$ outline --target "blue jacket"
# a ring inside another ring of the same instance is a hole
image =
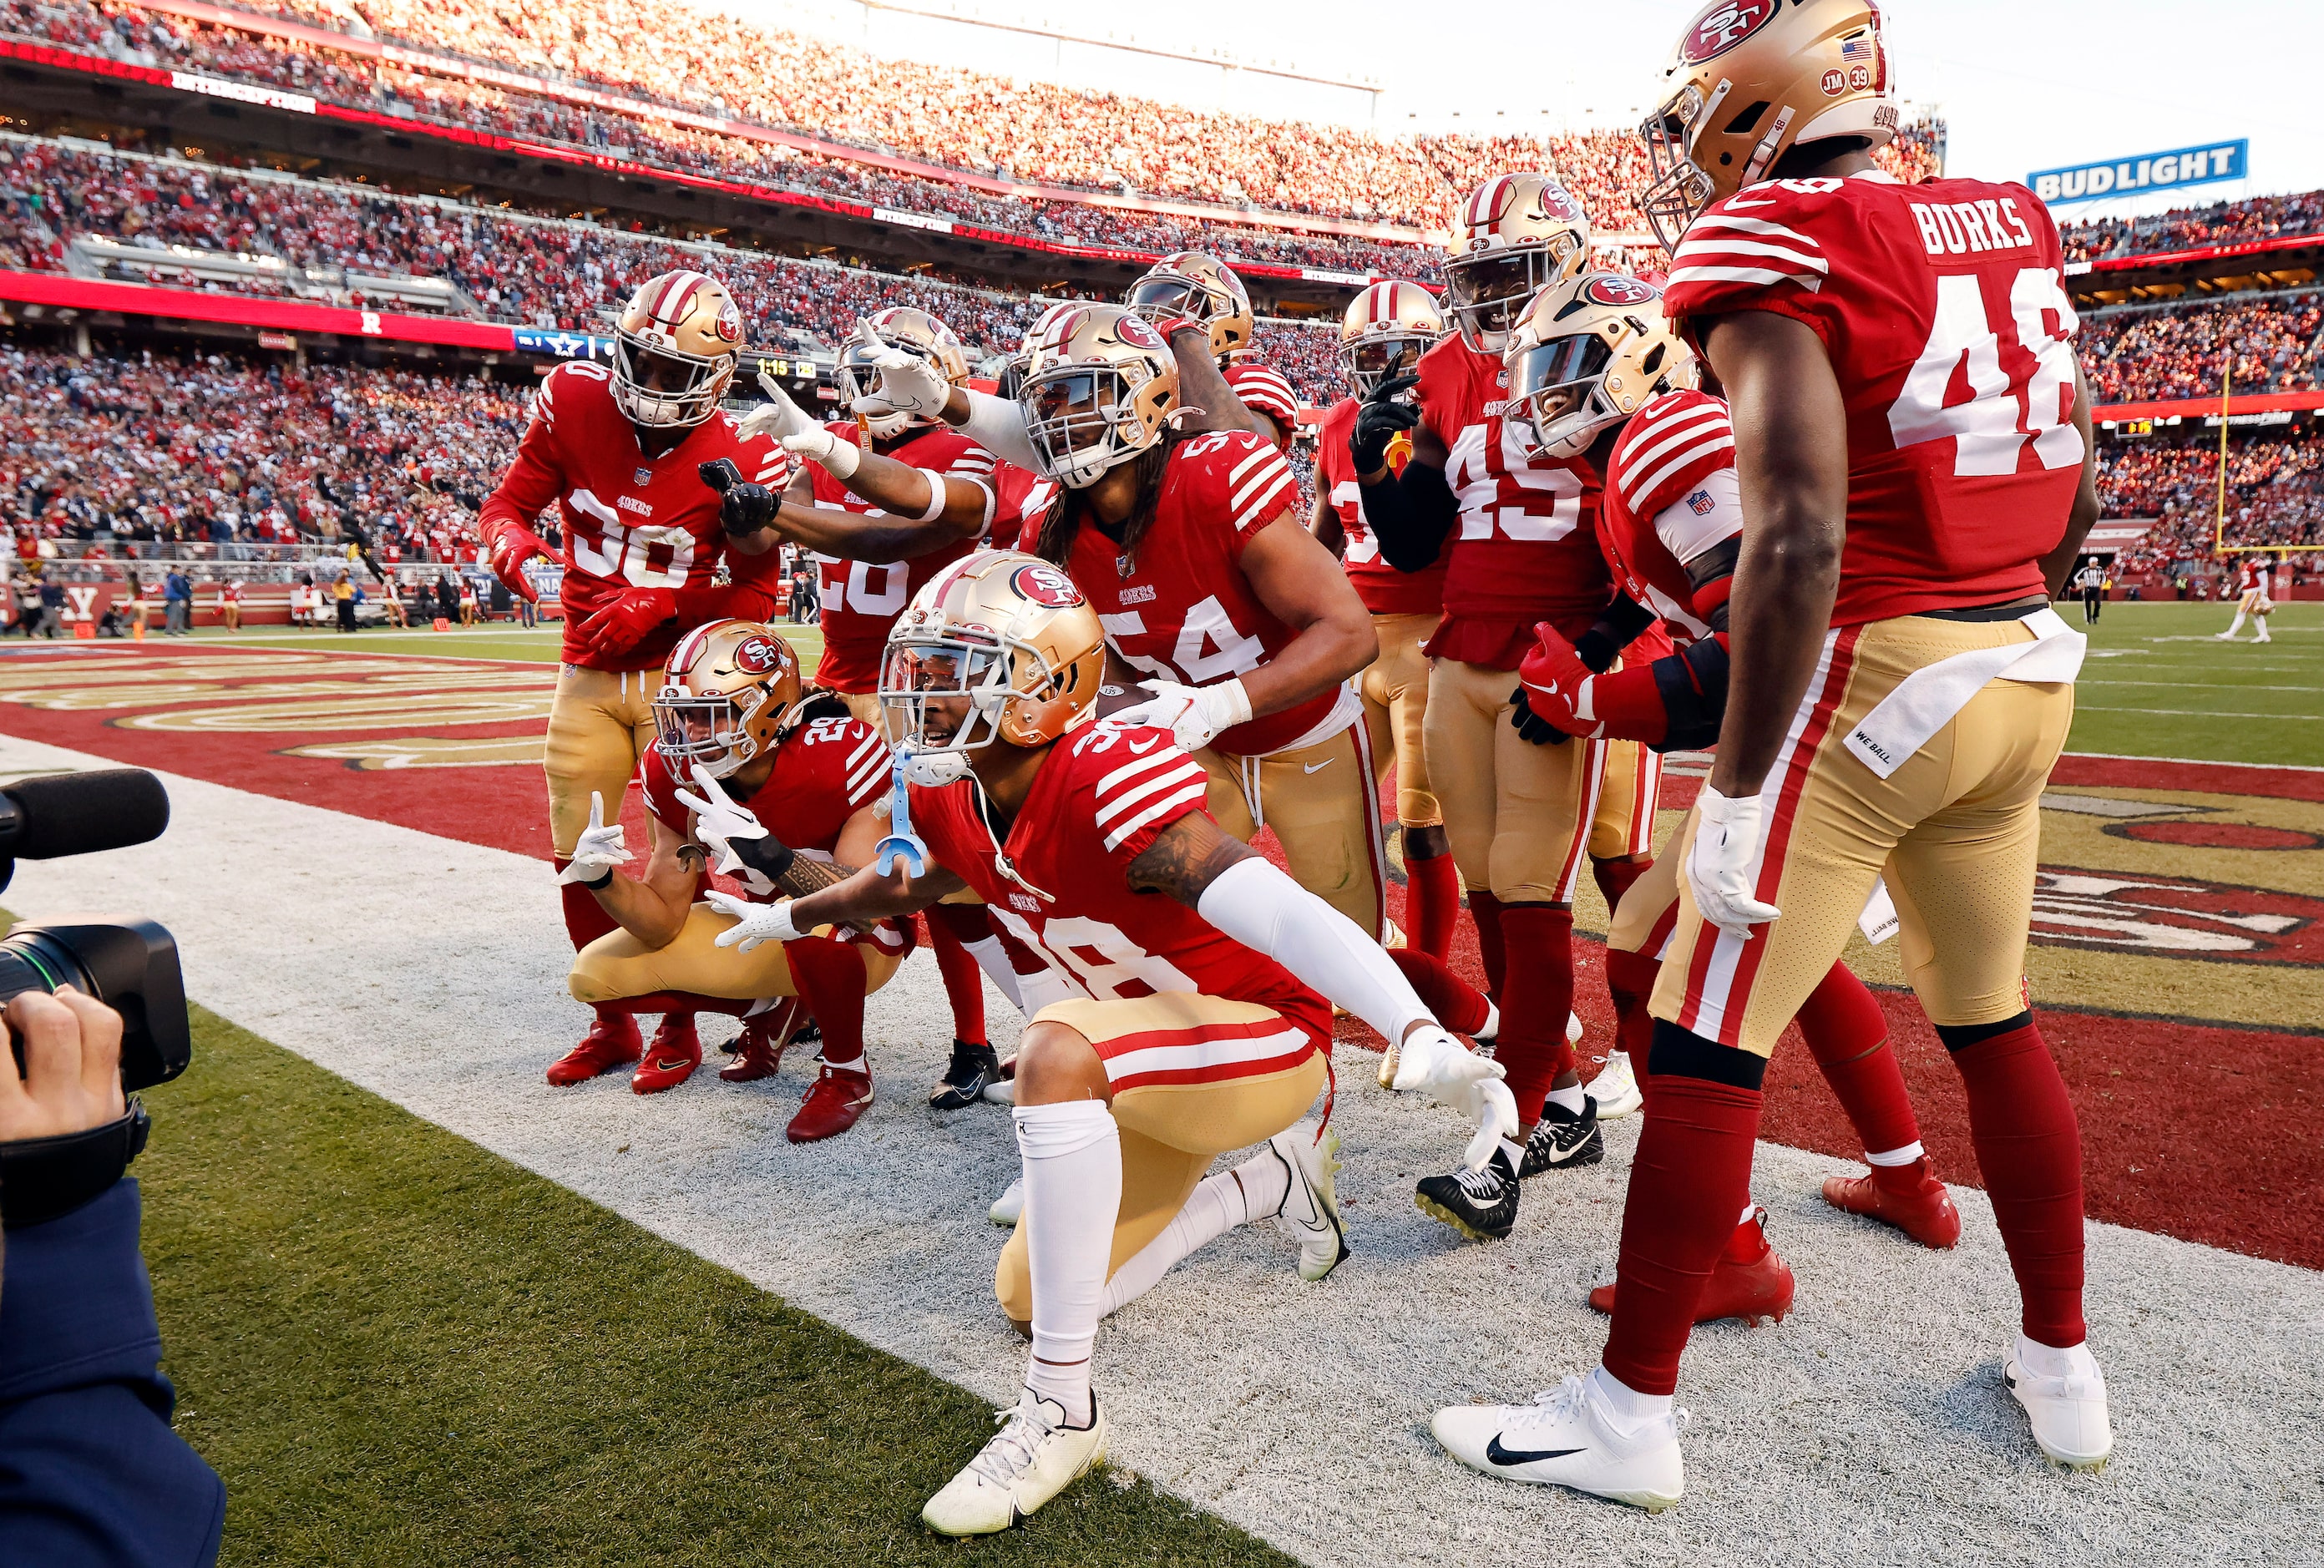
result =
[[[57,1220],[8,1232],[0,1289],[0,1563],[61,1568],[195,1568],[214,1563],[220,1545],[226,1498],[222,1480],[169,1425],[175,1391],[158,1368],[161,1342],[139,1241],[141,1208],[137,1182],[124,1177],[99,1198]]]

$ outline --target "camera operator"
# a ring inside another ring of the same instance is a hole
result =
[[[0,1057],[0,1217],[6,1224],[0,1260],[0,1562],[65,1568],[211,1564],[220,1546],[226,1490],[217,1474],[169,1427],[175,1390],[158,1369],[161,1343],[141,1250],[139,1185],[123,1173],[143,1139],[143,1114],[125,1102],[121,1071],[124,1020],[111,1007],[66,984],[52,994],[32,990],[13,996],[0,1016],[23,1065]]]

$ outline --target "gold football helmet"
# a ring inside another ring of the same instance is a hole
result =
[[[1476,352],[1499,355],[1525,303],[1546,283],[1582,273],[1589,261],[1591,228],[1581,204],[1553,178],[1543,173],[1514,173],[1489,179],[1465,201],[1443,263],[1447,278],[1446,303],[1465,344]]]
[[[1713,0],[1683,32],[1664,72],[1660,106],[1640,127],[1655,180],[1637,202],[1664,247],[1674,252],[1688,226],[1709,204],[1771,176],[1776,163],[1792,146],[1839,137],[1857,138],[1870,149],[1891,142],[1899,121],[1877,5],[1870,0]]]
[[[1508,401],[1505,419],[1513,439],[1529,459],[1569,459],[1586,451],[1600,431],[1629,417],[1655,394],[1697,384],[1696,362],[1666,319],[1660,290],[1637,279],[1617,273],[1593,273],[1549,285],[1532,300],[1513,332],[1505,358]]]
[[[1068,488],[1084,488],[1160,440],[1178,405],[1179,374],[1176,358],[1153,326],[1124,306],[1081,303],[1051,309],[1028,339],[1028,359],[1017,398],[1027,420],[1027,433],[1044,475]]]
[[[1446,326],[1434,297],[1422,284],[1391,280],[1370,284],[1351,301],[1343,317],[1340,334],[1342,357],[1358,399],[1369,398],[1382,381],[1416,370],[1421,355],[1443,336]]]
[[[968,380],[969,365],[964,346],[947,325],[921,309],[901,305],[884,309],[866,318],[883,343],[928,362],[950,383],[957,386]],[[874,347],[859,335],[851,336],[842,346],[835,375],[842,409],[871,392],[876,374],[864,362]],[[936,422],[900,411],[862,417],[873,437],[886,440],[912,427]]]
[[[1209,324],[1213,352],[1220,359],[1250,346],[1255,331],[1255,316],[1246,288],[1237,275],[1220,260],[1200,253],[1182,252],[1164,257],[1131,285],[1124,299],[1130,310],[1153,323],[1176,315]]]
[[[672,765],[700,764],[714,777],[725,778],[749,761],[778,746],[799,706],[802,694],[801,664],[788,642],[772,625],[730,618],[696,627],[679,641],[666,661],[663,685],[652,703],[659,750]]]
[[[992,550],[972,553],[923,586],[890,629],[878,691],[913,783],[937,787],[967,776],[973,752],[994,741],[1028,749],[1056,741],[1093,716],[1104,660],[1104,633],[1097,615],[1065,571],[1038,557],[1016,551]],[[951,711],[930,711],[947,698]]]
[[[650,428],[688,428],[710,419],[734,376],[743,337],[742,317],[725,286],[699,272],[679,270],[663,273],[643,283],[633,294],[618,318],[613,382],[615,404],[635,425]]]

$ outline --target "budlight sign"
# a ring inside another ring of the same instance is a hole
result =
[[[2035,171],[2025,181],[2044,203],[2075,202],[2109,195],[2135,194],[2243,180],[2247,174],[2248,138],[2228,142],[2197,144],[2136,157]]]

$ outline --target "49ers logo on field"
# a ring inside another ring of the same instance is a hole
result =
[[[733,661],[738,670],[750,675],[764,675],[782,669],[787,660],[788,647],[776,640],[762,636],[752,636],[738,643],[733,655]]]
[[[1019,568],[1012,578],[1012,588],[1023,597],[1047,607],[1061,608],[1081,605],[1084,601],[1077,587],[1063,571],[1049,565],[1029,565]]]
[[[1781,0],[1720,0],[1702,12],[1687,33],[1682,55],[1688,65],[1699,65],[1734,47],[1769,21],[1777,9]]]
[[[2179,878],[2043,866],[2038,872],[2028,936],[2035,945],[2132,952],[2164,957],[2311,967],[2324,964],[2324,900],[2306,895]]]
[[[1618,275],[1604,275],[1593,279],[1584,290],[1585,297],[1593,303],[1610,307],[1637,306],[1655,301],[1661,297],[1659,291],[1636,278]]]

